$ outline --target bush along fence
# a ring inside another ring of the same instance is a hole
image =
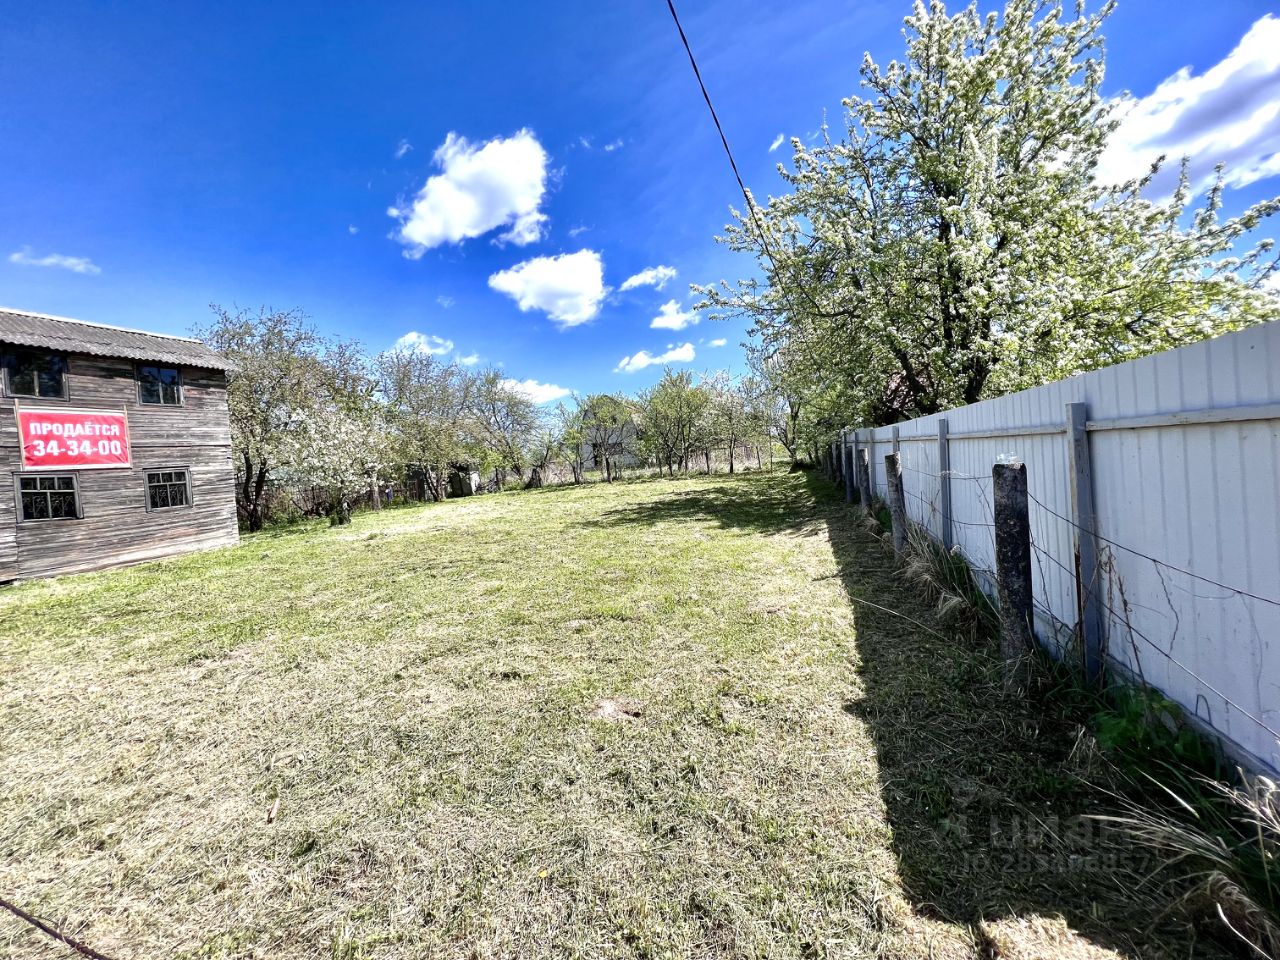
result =
[[[1089,679],[1101,683],[1108,672],[1159,690],[1246,768],[1275,775],[1280,764],[1280,323],[1272,323],[890,427],[845,430],[827,453],[830,471],[845,484],[846,497],[868,509],[875,499],[887,501],[897,549],[904,549],[908,522],[965,557],[985,592],[1002,600],[1002,642],[1015,649],[1022,628],[1057,658],[1077,658]]]

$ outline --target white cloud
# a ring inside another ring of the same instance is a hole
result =
[[[582,148],[590,150],[592,147],[592,138],[588,136],[579,136],[579,143]]]
[[[643,286],[652,286],[659,290],[663,289],[667,283],[677,275],[677,270],[669,266],[660,265],[645,269],[625,280],[620,287],[620,291],[626,291]]]
[[[456,244],[504,226],[508,228],[497,240],[522,245],[539,240],[547,217],[538,210],[547,187],[547,153],[530,130],[524,128],[509,138],[496,138],[477,146],[452,131],[432,157],[442,172],[429,178],[408,207],[391,207],[387,213],[401,222],[397,237],[406,247],[405,256],[416,260],[429,249],[445,243]]]
[[[709,341],[707,346],[714,348],[724,347],[727,343],[727,339],[723,338],[717,338]]]
[[[699,318],[691,312],[682,312],[677,301],[673,299],[661,305],[659,315],[651,320],[650,327],[657,329],[681,330],[690,325],[697,323]]]
[[[402,159],[409,152],[413,149],[412,145],[405,139],[401,139],[395,148],[394,155],[397,160]]]
[[[75,273],[96,275],[101,273],[101,269],[88,258],[62,255],[53,253],[40,257],[33,256],[30,247],[23,247],[22,249],[10,254],[8,258],[10,263],[26,266],[49,267],[54,267],[68,270]]]
[[[564,329],[588,322],[598,314],[600,305],[608,291],[603,282],[603,263],[599,252],[585,249],[577,253],[535,258],[489,276],[489,287],[513,297],[522,312],[541,310]]]
[[[473,366],[479,363],[481,358],[478,353],[473,352],[473,353],[466,355],[457,355],[457,362],[465,366]]]
[[[622,138],[619,138],[604,145],[602,149],[606,152],[612,152],[619,149],[624,146],[624,142]]]
[[[575,238],[579,235],[590,230],[591,228],[584,225],[579,225],[568,230],[568,234],[571,238]]]
[[[545,404],[570,395],[570,390],[554,384],[544,383],[531,379],[520,381],[512,379],[504,379],[501,384],[507,388],[523,394],[536,404]]]
[[[785,139],[784,134],[779,133],[771,143],[768,149],[770,152],[774,152],[781,147]]]
[[[453,297],[446,295],[439,295],[436,299],[437,304],[443,308],[448,309],[454,306],[456,302]]]
[[[395,341],[392,349],[404,351],[443,355],[452,351],[454,347],[453,341],[434,335],[425,335],[416,331],[410,331]]]
[[[355,235],[359,233],[359,228],[354,225],[349,225],[347,229],[350,235]]]
[[[1190,156],[1192,189],[1201,190],[1212,182],[1214,165],[1224,162],[1226,183],[1239,187],[1280,173],[1280,19],[1269,14],[1256,21],[1231,53],[1197,77],[1187,66],[1165,79],[1151,94],[1140,99],[1127,98],[1118,109],[1122,121],[1101,158],[1097,173],[1101,182],[1118,183],[1147,174],[1152,163],[1162,154],[1167,155],[1166,165],[1151,187],[1155,195],[1171,195],[1176,185],[1180,158]]]
[[[682,362],[692,362],[695,358],[695,351],[692,343],[687,342],[677,347],[670,345],[665,353],[655,356],[644,350],[623,358],[615,369],[615,372],[633,373],[652,365]]]

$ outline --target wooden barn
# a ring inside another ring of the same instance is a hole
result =
[[[200,341],[0,308],[0,469],[8,474],[9,490],[0,490],[0,582],[120,565],[198,549],[232,544],[238,541],[226,383],[230,365]]]

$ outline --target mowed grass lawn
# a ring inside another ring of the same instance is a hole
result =
[[[1042,727],[1035,707],[1000,702],[998,672],[982,648],[937,635],[932,610],[824,481],[800,474],[761,473],[542,490],[362,514],[349,528],[306,527],[248,538],[240,547],[114,571],[0,589],[0,894],[113,958],[701,957],[1158,956],[1166,944],[1186,955],[1186,930],[1152,931],[1122,857],[1065,857],[1051,825],[1089,807],[1088,792],[1072,785],[1070,732]],[[0,956],[26,958],[73,954],[7,914],[0,914]],[[1010,845],[991,831],[1047,825]],[[907,610],[926,630],[852,599]]]

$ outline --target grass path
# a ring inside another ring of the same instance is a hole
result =
[[[885,553],[819,481],[798,475],[758,474],[567,488],[479,498],[361,516],[347,529],[312,527],[250,538],[239,548],[0,590],[0,893],[115,958],[705,957],[1156,956],[1185,932],[1143,933],[1146,906],[1130,899],[1128,865],[1098,858],[1107,838],[1087,837],[1092,859],[1069,861],[1059,841],[1032,834],[1004,846],[988,824],[1025,828],[1077,813],[1088,800],[1068,782],[1069,735],[1042,727],[1029,709],[990,704],[993,674],[986,656],[850,601],[861,595],[933,623],[930,609],[901,584]],[[0,915],[0,957],[59,956],[55,943]]]

